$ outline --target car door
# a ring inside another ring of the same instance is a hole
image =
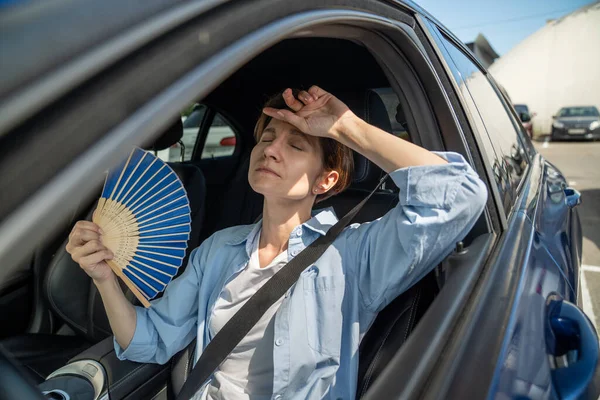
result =
[[[462,374],[472,372],[474,378],[483,377],[486,365],[492,375],[489,389],[476,390],[477,385],[455,379],[451,384],[450,394],[470,399],[475,393],[513,398],[547,398],[595,395],[594,376],[598,377],[596,366],[598,355],[597,337],[591,323],[577,306],[576,270],[580,262],[581,231],[576,213],[577,193],[566,187],[566,182],[560,172],[535,152],[511,108],[493,81],[465,49],[440,28],[425,21],[461,97],[463,106],[478,134],[482,152],[491,164],[499,170],[495,175],[506,219],[505,238],[497,252],[494,269],[502,270],[504,276],[491,280],[480,300],[486,314],[473,323],[479,334],[463,338],[469,341],[472,353],[460,358]],[[557,320],[582,333],[576,339]],[[488,339],[485,335],[496,335],[497,340]],[[498,354],[489,350],[496,347]]]

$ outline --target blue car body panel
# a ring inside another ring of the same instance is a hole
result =
[[[529,235],[514,252],[526,252],[519,289],[515,296],[510,321],[506,331],[503,347],[488,398],[537,399],[553,399],[562,398],[558,393],[549,361],[552,355],[547,338],[552,337],[549,321],[548,308],[552,299],[561,299],[577,304],[578,277],[581,258],[581,228],[576,210],[568,207],[565,191],[567,184],[565,177],[551,164],[536,155],[530,175],[528,187],[524,188],[518,214],[526,217]]]

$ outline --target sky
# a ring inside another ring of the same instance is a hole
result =
[[[470,42],[474,40],[478,33],[482,33],[488,40],[494,49],[499,55],[503,55],[516,45],[545,25],[546,20],[559,18],[586,5],[596,2],[595,0],[446,0],[413,0],[437,19],[464,42]]]

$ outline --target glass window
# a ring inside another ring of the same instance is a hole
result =
[[[174,145],[167,149],[157,152],[158,157],[169,162],[175,162],[188,161],[192,160],[195,145],[198,139],[201,124],[205,117],[208,109],[205,105],[195,104],[187,117],[182,117],[184,131],[180,143]],[[234,154],[237,142],[235,133],[228,123],[219,113],[215,113],[211,125],[207,134],[206,140],[201,157],[202,159],[231,156]]]
[[[157,152],[157,156],[163,160],[169,162],[178,162],[191,160],[195,144],[198,137],[200,126],[206,113],[207,107],[199,104],[194,104],[191,111],[187,117],[182,117],[184,132],[180,143],[175,144],[168,148]],[[182,142],[184,147],[180,146]]]
[[[529,110],[527,105],[517,104],[514,105],[515,110],[519,113],[525,113],[529,114]]]
[[[377,93],[382,100],[388,113],[392,129],[392,134],[405,140],[410,141],[408,130],[408,126],[405,115],[400,104],[398,97],[392,88],[386,87],[388,88],[377,88],[372,90]]]
[[[237,142],[235,133],[231,127],[219,113],[216,113],[208,132],[206,140],[201,157],[202,159],[231,156],[234,154]]]
[[[188,128],[199,128],[206,111],[206,107],[204,105],[200,105],[196,104],[193,108],[192,112],[186,118],[183,123],[184,129]]]
[[[442,48],[455,80],[462,94],[472,120],[475,124],[484,148],[484,152],[491,166],[499,188],[505,210],[509,211],[516,197],[516,191],[528,165],[528,158],[523,146],[523,141],[519,137],[522,133],[518,128],[507,108],[508,106],[500,96],[498,90],[479,67],[467,54],[438,30],[434,36]]]
[[[569,107],[567,108],[563,108],[559,111],[558,116],[561,117],[590,117],[599,116],[598,110],[594,107]]]

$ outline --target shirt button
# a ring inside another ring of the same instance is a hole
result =
[[[298,238],[299,237],[302,235],[302,231],[301,229],[297,229],[295,232],[295,234]]]
[[[299,252],[299,250],[294,250],[291,252],[292,256],[296,256]]]
[[[281,346],[283,343],[284,342],[282,338],[277,338],[279,339],[276,339],[275,343],[277,346]]]

